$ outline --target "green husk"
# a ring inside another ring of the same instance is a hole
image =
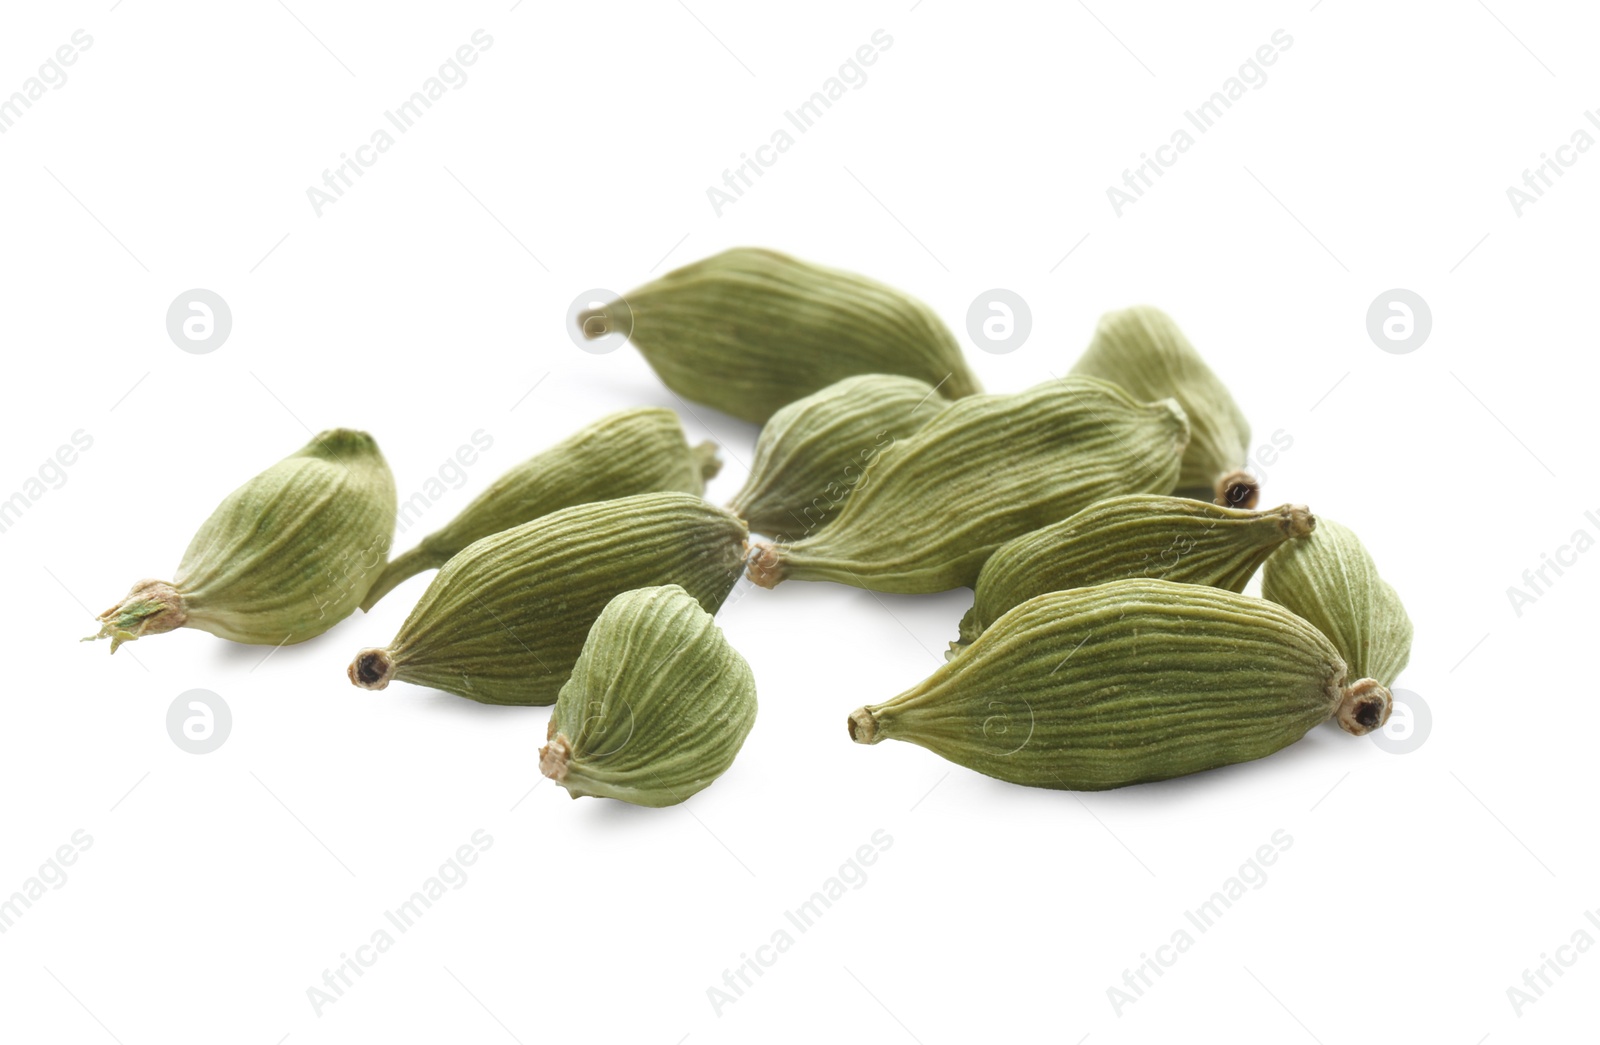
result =
[[[1170,317],[1159,309],[1143,305],[1104,314],[1087,349],[1070,371],[1074,374],[1098,377],[1120,385],[1138,399],[1151,400],[1171,397],[1181,403],[1190,420],[1191,436],[1175,491],[1180,494],[1238,508],[1254,508],[1259,499],[1259,483],[1244,469],[1249,455],[1250,426],[1231,394]]]
[[[610,414],[506,472],[445,525],[388,564],[365,598],[361,608],[368,610],[393,588],[418,573],[437,568],[474,541],[569,506],[645,493],[675,491],[699,495],[722,465],[713,443],[689,446],[676,414],[664,408],[637,408]]]
[[[1331,717],[1356,736],[1383,726],[1393,703],[1388,690],[1369,678],[1347,686],[1347,667],[1331,643],[1312,625],[1273,603],[1202,585],[1134,579],[1038,596],[1005,613],[968,648],[917,685],[886,702],[861,708],[849,717],[850,737],[861,744],[897,739],[920,745],[957,764],[1012,783],[1058,789],[1097,790],[1174,777],[1269,756]]]
[[[748,568],[752,581],[770,588],[785,579],[829,580],[884,592],[928,594],[974,583],[985,559],[1003,543],[1115,494],[1171,491],[1189,430],[1176,402],[1138,403],[1119,387],[1091,378],[1055,380],[1014,395],[975,396],[956,402],[920,431],[884,452],[869,487],[848,499],[835,519],[819,532],[792,543],[758,545]]]
[[[392,475],[374,439],[365,432],[337,428],[319,433],[305,447],[262,472],[229,494],[195,533],[171,582],[141,580],[123,600],[98,616],[102,630],[93,638],[110,638],[112,653],[125,642],[187,626],[241,643],[275,645],[298,643],[323,633],[353,612],[384,565],[394,530],[397,499]]]
[[[566,788],[572,797],[608,797],[651,808],[676,804],[705,788],[729,768],[757,718],[756,688],[751,670],[699,603],[676,584],[624,592],[610,601],[593,625],[569,680],[561,689],[548,725],[547,743],[540,751],[540,771]]]
[[[871,373],[900,374],[925,380],[953,399],[981,391],[952,334],[932,310],[909,295],[859,275],[805,262],[770,250],[737,247],[685,266],[577,318],[581,330],[590,340],[621,331],[631,341],[669,388],[681,395],[747,421],[762,423],[785,405],[852,375]]]
[[[490,704],[547,705],[554,702],[578,659],[591,626],[612,597],[640,586],[678,584],[710,613],[719,607],[739,577],[745,555],[746,527],[732,514],[685,493],[656,493],[572,506],[479,540],[445,563],[388,646],[361,650],[347,670],[352,683],[366,689],[384,689],[392,679],[427,686]]]
[[[1203,584],[1240,593],[1260,566],[1282,543],[1311,533],[1317,521],[1304,506],[1286,505],[1262,512],[1233,509],[1189,498],[1154,495],[1127,495],[1098,502],[1063,521],[1018,537],[999,548],[984,564],[975,586],[974,604],[960,623],[960,641],[951,644],[951,655],[974,640],[983,629],[1008,610],[1040,594],[1137,577]]]
[[[927,425],[950,405],[925,381],[904,376],[873,374],[846,378],[778,410],[761,430],[748,479],[727,506],[756,530],[787,542],[815,531],[833,517],[844,500],[866,484],[880,453]]]
[[[1412,624],[1395,589],[1381,578],[1370,553],[1351,529],[1324,518],[1311,538],[1279,548],[1263,567],[1262,595],[1286,607],[1317,626],[1332,642],[1357,676],[1369,677],[1389,688],[1409,661],[1413,632]]]

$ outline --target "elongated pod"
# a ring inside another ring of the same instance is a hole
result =
[[[442,527],[422,539],[420,543],[388,564],[361,604],[368,610],[393,588],[418,573],[437,568],[474,541],[569,506],[645,493],[675,491],[699,495],[721,464],[713,443],[690,446],[675,413],[662,408],[638,408],[607,415],[561,442],[511,468]],[[402,521],[411,506],[402,506]]]
[[[433,687],[487,704],[551,705],[570,676],[593,622],[615,595],[642,586],[678,584],[710,613],[720,606],[739,576],[745,554],[746,528],[735,516],[694,496],[678,493],[655,493],[574,506],[474,542],[442,567],[389,645],[360,651],[347,670],[352,683],[365,689],[382,689],[394,680]]]
[[[881,704],[859,708],[848,721],[851,738],[867,745],[888,738],[919,744],[953,762],[1009,782],[1048,788],[1095,790],[1169,778],[1264,757],[1296,741],[1314,726],[1333,717],[1350,733],[1362,735],[1385,723],[1392,703],[1388,690],[1369,678],[1347,685],[1347,665],[1318,629],[1276,604],[1205,586],[1139,578],[1038,596],[1007,612],[966,649],[916,686]]]
[[[796,542],[761,545],[749,564],[751,579],[769,587],[785,579],[830,580],[884,592],[927,593],[973,584],[984,561],[1004,542],[1070,515],[1107,496],[1138,492],[1170,492],[1189,431],[1182,410],[1175,402],[1139,403],[1118,387],[1092,378],[1070,378],[1046,383],[1018,394],[968,397],[952,405],[920,431],[885,451],[866,489],[849,498],[828,526]]]
[[[898,374],[923,379],[952,400],[981,390],[950,331],[932,310],[909,295],[859,275],[802,261],[770,250],[737,247],[685,266],[578,317],[580,329],[590,338],[624,333],[671,390],[746,421],[763,422],[785,405],[851,375],[873,373]]]
[[[1304,506],[1286,505],[1263,511],[1237,510],[1189,498],[1154,495],[1129,495],[1103,500],[1058,523],[1035,530],[1001,546],[985,563],[976,582],[974,604],[960,624],[960,641],[951,645],[954,652],[967,644],[1004,612],[1039,594],[1138,577],[1204,584],[1240,593],[1266,558],[1285,542],[1311,534],[1317,521]]]

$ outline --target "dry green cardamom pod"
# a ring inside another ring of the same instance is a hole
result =
[[[886,738],[916,743],[957,764],[1012,783],[1059,789],[1095,790],[1159,780],[1268,756],[1332,717],[1351,734],[1362,735],[1382,726],[1392,709],[1389,690],[1370,678],[1347,685],[1347,666],[1328,639],[1307,622],[1273,603],[1206,586],[1135,578],[1035,597],[998,618],[973,644],[922,682],[885,703],[863,707],[848,718],[851,739],[868,745]]]
[[[664,408],[639,408],[611,414],[507,471],[441,529],[425,537],[419,545],[390,562],[363,600],[362,609],[369,609],[397,585],[422,571],[438,568],[472,542],[565,507],[643,493],[676,491],[698,495],[722,465],[714,444],[705,442],[690,448],[676,414]]]
[[[756,444],[754,463],[742,489],[727,505],[755,530],[790,541],[818,529],[854,490],[861,487],[879,454],[900,439],[917,432],[950,405],[924,380],[896,375],[871,374],[849,377],[782,408],[763,426]]]
[[[1216,504],[1249,509],[1259,502],[1259,483],[1244,468],[1249,453],[1250,425],[1229,392],[1171,318],[1160,310],[1144,305],[1104,314],[1087,349],[1070,373],[1098,377],[1120,385],[1136,398],[1147,400],[1173,397],[1188,413],[1192,432],[1175,492],[1181,495],[1215,500]]]
[[[540,757],[540,772],[564,786],[572,797],[606,797],[656,808],[679,803],[711,784],[731,766],[758,714],[755,684],[748,664],[731,646],[701,604],[676,584],[623,592],[610,601],[594,623],[572,673],[556,701]]]
[[[394,680],[432,687],[487,704],[551,705],[571,674],[591,626],[612,597],[641,586],[679,584],[710,613],[719,607],[737,581],[745,555],[746,527],[737,517],[694,496],[680,493],[652,493],[568,507],[477,541],[456,555],[439,571],[388,646],[361,650],[347,670],[353,684],[376,691]]]
[[[1395,589],[1379,576],[1376,564],[1357,536],[1341,524],[1324,518],[1310,538],[1281,548],[1267,560],[1262,573],[1262,595],[1298,614],[1320,629],[1347,660],[1354,675],[1368,677],[1390,687],[1409,661],[1413,626]]]
[[[981,391],[952,334],[932,310],[910,296],[862,276],[808,263],[765,249],[735,248],[685,266],[579,317],[580,330],[591,340],[618,332],[628,337],[669,388],[692,401],[704,403],[743,420],[761,423],[785,405],[848,376],[866,373],[900,374],[927,380],[952,400]]]
[[[396,494],[392,473],[372,437],[364,432],[337,428],[319,433],[301,450],[268,468],[228,495],[194,535],[172,581],[139,581],[122,601],[98,616],[103,628],[95,638],[110,638],[112,653],[124,642],[189,626],[241,643],[279,645],[304,641],[327,630],[353,612],[384,565],[396,519]]]
[[[919,432],[901,440],[878,461],[869,488],[847,499],[836,518],[820,531],[792,543],[759,545],[749,564],[750,579],[769,588],[785,579],[830,580],[883,592],[930,593],[973,584],[984,561],[1002,543],[1067,516],[1105,497],[1130,492],[1170,492],[1189,431],[1182,410],[1173,400],[1140,404],[1118,387],[1091,377],[1054,380],[1018,394],[968,397],[950,406]]]
[[[1240,593],[1259,567],[1284,542],[1311,534],[1317,520],[1304,506],[1286,505],[1263,511],[1238,510],[1189,498],[1154,495],[1129,495],[1102,500],[1065,520],[1021,536],[1000,547],[984,564],[976,582],[974,604],[960,623],[960,639],[946,656],[953,656],[1006,611],[1040,594],[1138,577],[1202,584]]]

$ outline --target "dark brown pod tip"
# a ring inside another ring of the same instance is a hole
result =
[[[1217,481],[1215,487],[1215,503],[1227,507],[1242,509],[1252,509],[1257,505],[1260,495],[1260,485],[1252,474],[1242,469],[1238,469],[1221,476]]]
[[[1371,678],[1363,678],[1345,688],[1336,715],[1340,727],[1353,735],[1362,736],[1382,727],[1388,721],[1392,708],[1392,695],[1384,685]]]
[[[367,648],[359,652],[347,669],[348,676],[354,685],[369,690],[383,690],[394,676],[395,666],[387,650],[376,648]]]

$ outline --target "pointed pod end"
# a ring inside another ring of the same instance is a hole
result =
[[[378,648],[368,648],[360,651],[346,670],[352,684],[367,690],[383,690],[394,676],[395,664],[387,650]]]
[[[564,734],[556,733],[545,746],[541,747],[539,753],[540,758],[539,767],[542,774],[558,783],[562,783],[567,775],[572,752],[570,743]],[[555,723],[552,716],[552,728]]]
[[[691,457],[699,472],[702,483],[708,482],[717,476],[721,471],[723,464],[718,445],[714,442],[709,440],[700,442],[691,448]]]
[[[1242,469],[1237,469],[1218,478],[1215,485],[1215,503],[1222,506],[1246,510],[1252,509],[1257,505],[1260,495],[1260,484],[1251,473]]]
[[[750,580],[757,585],[769,589],[773,588],[784,579],[786,572],[780,551],[776,545],[766,542],[753,542],[750,546],[750,553],[746,565],[746,573]]]
[[[1284,505],[1277,509],[1281,528],[1287,537],[1292,539],[1303,538],[1310,535],[1316,527],[1316,518],[1305,505]]]
[[[85,641],[107,638],[111,639],[111,653],[115,652],[120,645],[147,635],[159,634],[182,627],[188,619],[183,597],[171,583],[148,579],[136,583],[125,598],[96,617],[102,626],[96,635],[87,637]]]
[[[1336,715],[1340,727],[1353,735],[1362,736],[1382,727],[1388,721],[1392,708],[1392,696],[1388,688],[1372,678],[1363,678],[1345,688]]]
[[[847,722],[848,732],[852,741],[861,744],[875,744],[882,739],[878,732],[878,720],[871,710],[864,706],[851,713]]]
[[[586,340],[595,340],[606,337],[616,329],[609,312],[609,307],[587,309],[579,313],[577,320],[580,331]]]

